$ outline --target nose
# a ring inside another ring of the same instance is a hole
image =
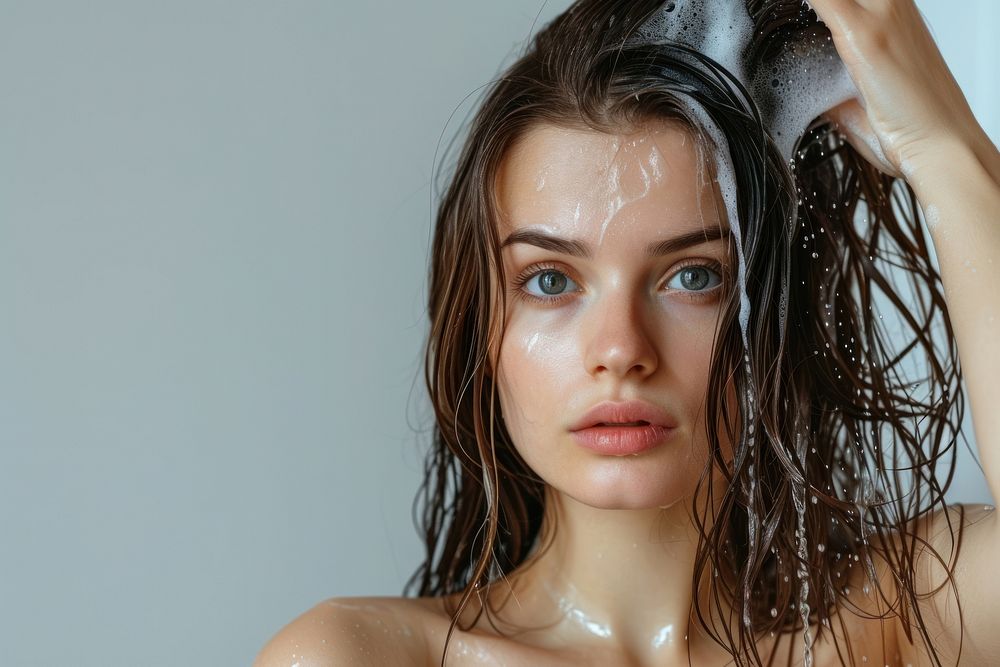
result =
[[[592,305],[586,316],[589,320],[583,327],[590,333],[586,336],[585,362],[588,372],[595,377],[610,375],[619,378],[625,378],[631,375],[636,379],[646,378],[656,370],[658,362],[652,322],[647,321],[649,316],[645,311],[643,297],[634,295],[626,295],[622,289],[604,296]]]

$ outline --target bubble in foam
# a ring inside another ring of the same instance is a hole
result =
[[[678,43],[694,49],[719,64],[747,89],[775,143],[786,161],[792,157],[795,145],[812,120],[824,112],[860,95],[829,37],[817,30],[795,36],[776,56],[755,66],[745,57],[756,28],[743,0],[679,0],[664,3],[638,30],[627,44]]]

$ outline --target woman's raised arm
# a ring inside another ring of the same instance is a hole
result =
[[[842,127],[852,145],[871,147],[875,138],[886,162],[911,185],[921,207],[936,251],[966,383],[980,457],[993,496],[1000,499],[1000,153],[975,118],[912,0],[811,0],[812,7],[831,30],[835,45],[862,96],[861,104],[848,103],[828,114],[831,119],[851,118]],[[953,575],[965,622],[962,654],[980,664],[1000,664],[1000,636],[996,631],[1000,607],[1000,579],[995,574],[995,554],[1000,552],[1000,527],[996,512],[979,506],[967,511],[959,566]],[[923,610],[931,637],[954,653],[960,640],[957,609],[946,585]],[[919,533],[946,557],[952,547],[944,511],[924,518]],[[944,582],[945,572],[927,559],[915,565],[921,590],[927,591]],[[904,657],[910,647],[900,646]]]

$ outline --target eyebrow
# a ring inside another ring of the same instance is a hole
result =
[[[537,230],[529,229],[523,229],[512,232],[501,244],[501,249],[516,243],[525,243],[556,252],[582,258],[589,258],[593,255],[590,246],[584,242],[560,237]],[[679,235],[669,239],[651,243],[646,248],[646,256],[652,258],[668,255],[693,246],[730,237],[730,230],[717,227],[709,227]]]

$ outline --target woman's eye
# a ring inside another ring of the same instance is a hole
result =
[[[529,277],[524,283],[525,290],[533,296],[540,298],[562,296],[568,285],[576,286],[575,282],[563,273],[555,270],[547,269],[538,272]],[[539,292],[535,292],[526,288],[537,284]]]
[[[718,272],[706,266],[695,265],[685,267],[676,273],[666,285],[672,289],[679,289],[685,291],[700,292],[707,291],[721,284],[722,280]]]
[[[550,268],[542,268],[517,281],[517,287],[528,297],[540,302],[556,302],[578,290],[579,286],[563,272]],[[679,270],[666,285],[670,289],[686,293],[691,296],[705,295],[714,292],[714,288],[720,285],[723,281],[719,271],[708,266],[698,265],[690,265]]]

